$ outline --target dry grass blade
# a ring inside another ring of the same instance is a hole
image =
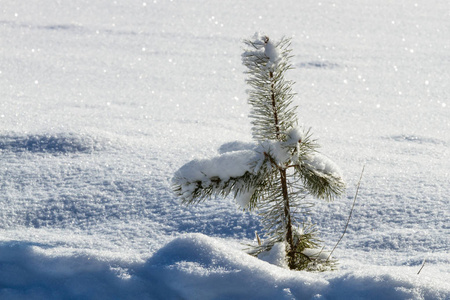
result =
[[[359,190],[360,185],[362,177],[364,172],[365,166],[363,166],[359,180],[357,186],[353,202],[348,219],[344,229],[343,233],[338,241],[330,253],[327,259],[328,262],[332,254],[338,245],[341,241],[345,234],[349,224],[352,214],[356,201]]]

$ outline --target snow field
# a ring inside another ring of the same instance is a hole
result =
[[[98,298],[173,299],[295,299],[449,299],[449,247],[449,89],[450,7],[446,1],[370,1],[348,2],[286,1],[277,4],[266,1],[98,1],[94,3],[78,0],[69,2],[3,1],[0,10],[0,241],[0,299],[94,299]],[[292,36],[294,70],[289,75],[296,83],[298,118],[319,140],[324,154],[334,158],[348,181],[347,197],[333,203],[317,202],[312,217],[330,249],[344,229],[361,169],[365,166],[359,197],[346,235],[334,254],[340,260],[340,272],[321,274],[291,272],[243,254],[241,242],[251,242],[260,225],[256,216],[241,211],[232,199],[215,199],[190,208],[181,206],[170,190],[173,173],[189,160],[215,157],[224,142],[251,142],[243,69],[241,63],[242,39],[251,37],[256,30],[274,37]],[[426,257],[425,269],[416,275]]]

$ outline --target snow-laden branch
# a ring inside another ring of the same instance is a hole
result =
[[[237,151],[228,152],[210,159],[196,159],[184,165],[176,172],[172,181],[175,193],[179,196],[184,203],[193,203],[198,202],[215,195],[227,196],[230,192],[234,191],[235,196],[248,198],[251,190],[248,183],[255,181],[259,170],[264,159],[257,150],[241,150]],[[241,206],[245,207],[245,201],[241,199]]]
[[[287,140],[283,142],[275,141],[266,141],[258,144],[233,142],[225,144],[220,148],[221,155],[208,159],[196,159],[187,163],[176,172],[172,181],[174,191],[183,202],[188,204],[200,202],[213,196],[226,197],[231,193],[241,207],[251,209],[257,200],[254,196],[266,181],[270,172],[276,169],[280,170],[294,167],[298,176],[313,195],[327,200],[331,200],[342,193],[345,185],[340,171],[337,165],[327,157],[315,151],[315,142],[310,140],[309,132],[296,129],[292,129],[286,133]]]
[[[339,196],[345,191],[345,182],[339,167],[328,157],[317,152],[313,154],[306,156],[304,160],[302,160],[300,164],[295,167],[297,175],[302,179],[304,185],[313,196],[330,201]]]

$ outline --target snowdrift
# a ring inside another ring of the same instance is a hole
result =
[[[325,273],[310,273],[287,270],[268,263],[246,254],[229,241],[208,237],[202,234],[187,234],[174,239],[159,250],[151,257],[143,263],[132,263],[121,260],[106,260],[99,257],[83,254],[68,256],[46,254],[45,245],[31,244],[17,242],[1,243],[0,248],[0,299],[198,299],[377,299],[449,299],[450,290],[444,278],[417,276],[411,268],[398,269],[393,267],[363,266],[357,272],[341,271]]]

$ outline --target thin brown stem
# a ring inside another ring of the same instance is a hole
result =
[[[426,260],[425,258],[420,269],[417,274],[418,276],[424,267],[426,262]]]
[[[293,239],[289,197],[288,191],[287,176],[286,168],[279,166],[267,153],[263,153],[268,157],[272,164],[276,166],[280,172],[280,176],[284,206],[285,232],[285,239],[288,246],[287,254],[288,260],[288,265],[290,269],[295,269],[295,247]],[[271,82],[271,97],[276,139],[280,141],[281,138],[276,99],[275,90],[274,76],[272,71],[270,71],[269,75]],[[266,42],[268,42],[268,38]]]
[[[357,186],[353,202],[348,219],[344,229],[343,233],[338,241],[330,253],[326,261],[328,262],[331,257],[332,254],[344,236],[348,227],[356,201],[359,190],[360,185],[362,177],[364,172],[365,166],[363,166],[359,180]]]
[[[286,168],[281,167],[275,162],[271,156],[264,152],[264,155],[268,158],[272,165],[273,165],[279,170],[282,190],[283,201],[284,209],[285,231],[285,240],[288,245],[287,253],[286,253],[288,260],[288,265],[290,269],[295,269],[295,259],[296,251],[293,238],[291,217],[289,196],[288,191],[287,177],[287,173]]]
[[[264,152],[265,157],[267,157],[273,166],[279,169],[280,171],[281,169],[281,168],[276,162],[268,153]]]
[[[295,269],[295,247],[293,239],[291,218],[290,209],[289,197],[288,193],[286,169],[279,169],[280,173],[282,189],[282,193],[284,202],[284,217],[286,222],[285,225],[285,240],[288,245],[287,254],[288,261],[288,265],[290,269]]]
[[[272,82],[271,85],[271,93],[272,107],[273,111],[276,134],[276,139],[279,140],[280,140],[280,130],[279,126],[278,113],[276,105],[276,99],[274,90],[273,73],[271,70],[269,73],[269,76]]]

